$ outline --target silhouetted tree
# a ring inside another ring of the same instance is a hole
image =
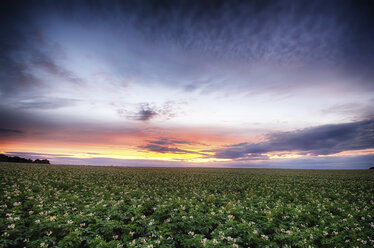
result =
[[[49,160],[45,159],[37,159],[33,162],[35,163],[42,164],[50,164]]]
[[[0,162],[5,162],[22,163],[29,163],[46,164],[50,164],[49,160],[45,159],[37,159],[34,161],[30,159],[21,158],[17,156],[13,156],[13,157],[2,154],[0,154]]]

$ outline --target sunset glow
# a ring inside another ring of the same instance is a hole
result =
[[[374,77],[373,18],[369,10],[354,2],[294,1],[290,4],[275,2],[240,1],[233,3],[222,1],[172,1],[165,3],[154,1],[120,1],[113,4],[109,1],[94,3],[83,1],[38,4],[29,0],[21,7],[15,3],[5,5],[1,31],[6,33],[0,40],[1,65],[0,74],[0,153],[31,158],[46,158],[55,164],[113,165],[122,166],[182,166],[307,168],[360,169],[371,167],[374,162]]]

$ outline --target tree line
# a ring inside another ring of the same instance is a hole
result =
[[[50,161],[46,159],[35,159],[35,160],[23,158],[16,156],[9,156],[2,154],[0,154],[0,162],[7,162],[22,163],[26,163],[43,164],[50,164]]]

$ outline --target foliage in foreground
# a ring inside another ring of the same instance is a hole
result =
[[[247,169],[201,169],[133,168],[54,166],[26,165],[5,163],[0,165],[0,247],[182,247],[372,247],[374,243],[373,237],[374,229],[374,171],[326,171]]]

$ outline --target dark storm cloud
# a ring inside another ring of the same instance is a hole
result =
[[[266,142],[252,144],[248,143],[235,144],[222,149],[214,150],[215,154],[214,157],[218,158],[241,159],[270,152],[285,151],[296,151],[304,154],[321,155],[335,154],[344,151],[365,149],[374,148],[374,119],[362,121],[342,124],[326,125],[304,129],[292,132],[285,132],[273,133],[268,136],[269,140]]]

